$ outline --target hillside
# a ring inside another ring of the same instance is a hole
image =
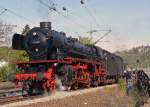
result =
[[[131,49],[127,51],[117,52],[116,53],[116,54],[121,56],[121,58],[122,56],[125,62],[128,66],[129,67],[134,68],[138,67],[139,68],[145,68],[150,67],[150,46],[148,45],[146,46],[139,46]]]
[[[122,57],[123,57],[124,60],[127,65],[132,68],[141,67],[145,67],[143,68],[150,67],[150,46],[146,45],[148,46],[140,46],[133,48],[132,49],[120,52],[114,52],[118,55]],[[24,51],[20,51],[12,50],[10,47],[9,51],[7,47],[0,47],[0,60],[2,60],[2,59],[6,61],[7,61],[9,57],[9,61],[13,62],[19,60],[28,60],[28,58],[26,56],[26,52]]]

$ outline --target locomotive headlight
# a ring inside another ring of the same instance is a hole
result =
[[[38,52],[39,51],[36,47],[35,51]]]
[[[36,36],[38,34],[35,32],[33,32],[33,36]]]
[[[58,64],[59,63],[54,63],[55,68]]]

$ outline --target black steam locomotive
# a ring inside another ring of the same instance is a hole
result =
[[[12,42],[12,48],[18,50],[26,50],[29,56],[30,60],[29,62],[16,63],[20,68],[22,64],[25,68],[21,68],[25,71],[26,65],[30,66],[32,68],[33,63],[36,63],[37,67],[41,65],[44,61],[48,63],[49,63],[49,67],[45,65],[46,67],[45,71],[51,68],[53,69],[52,72],[57,74],[56,71],[61,70],[58,72],[68,72],[72,75],[71,78],[72,81],[70,86],[73,87],[78,86],[79,88],[79,83],[85,83],[87,86],[87,80],[88,82],[89,80],[88,85],[90,84],[91,85],[96,83],[92,81],[96,81],[99,84],[103,82],[103,83],[107,80],[112,82],[113,84],[113,79],[116,80],[121,76],[123,75],[124,66],[122,58],[103,49],[94,45],[85,45],[79,42],[78,39],[70,37],[66,37],[66,34],[63,32],[59,32],[51,29],[51,23],[49,22],[40,22],[40,27],[36,27],[30,30],[25,36],[18,34],[14,34]],[[79,74],[84,77],[90,75],[88,78],[86,78],[81,82],[79,78]],[[20,77],[23,75],[18,75],[20,80],[17,79],[18,74],[14,80],[18,80],[19,82],[21,79],[20,78],[25,78],[27,77]],[[71,58],[70,62],[63,62],[61,61],[66,61],[67,58]],[[40,76],[37,74],[38,70],[37,68],[34,72],[36,76]],[[67,75],[68,79],[69,78],[67,74],[65,73],[64,73],[60,75],[65,77]],[[28,76],[28,79],[32,77]],[[42,81],[45,79],[39,79]],[[33,85],[30,85],[33,89]],[[58,65],[56,66],[54,68],[54,65]],[[40,77],[34,77],[36,78],[34,79],[38,78]],[[81,72],[82,71],[81,75],[79,72]],[[45,77],[41,77],[39,78],[43,78]],[[94,76],[97,75],[96,77]]]
[[[44,59],[56,59],[63,58],[68,56],[72,57],[81,58],[94,59],[92,60],[100,59],[104,58],[102,51],[102,49],[96,46],[92,45],[87,45],[81,44],[78,40],[78,39],[70,37],[66,37],[66,35],[64,32],[60,32],[53,30],[51,30],[51,23],[49,22],[41,22],[39,27],[34,28],[28,32],[28,33],[25,37],[21,35],[17,34],[15,34],[13,38],[13,42],[12,46],[14,49],[25,50],[27,51],[31,59],[35,60]]]

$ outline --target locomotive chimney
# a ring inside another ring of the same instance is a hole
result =
[[[41,28],[50,29],[51,31],[51,22],[40,22],[40,26]]]

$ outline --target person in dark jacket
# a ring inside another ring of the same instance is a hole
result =
[[[132,76],[131,71],[126,71],[125,75],[126,81],[126,94],[129,95],[132,87]]]

